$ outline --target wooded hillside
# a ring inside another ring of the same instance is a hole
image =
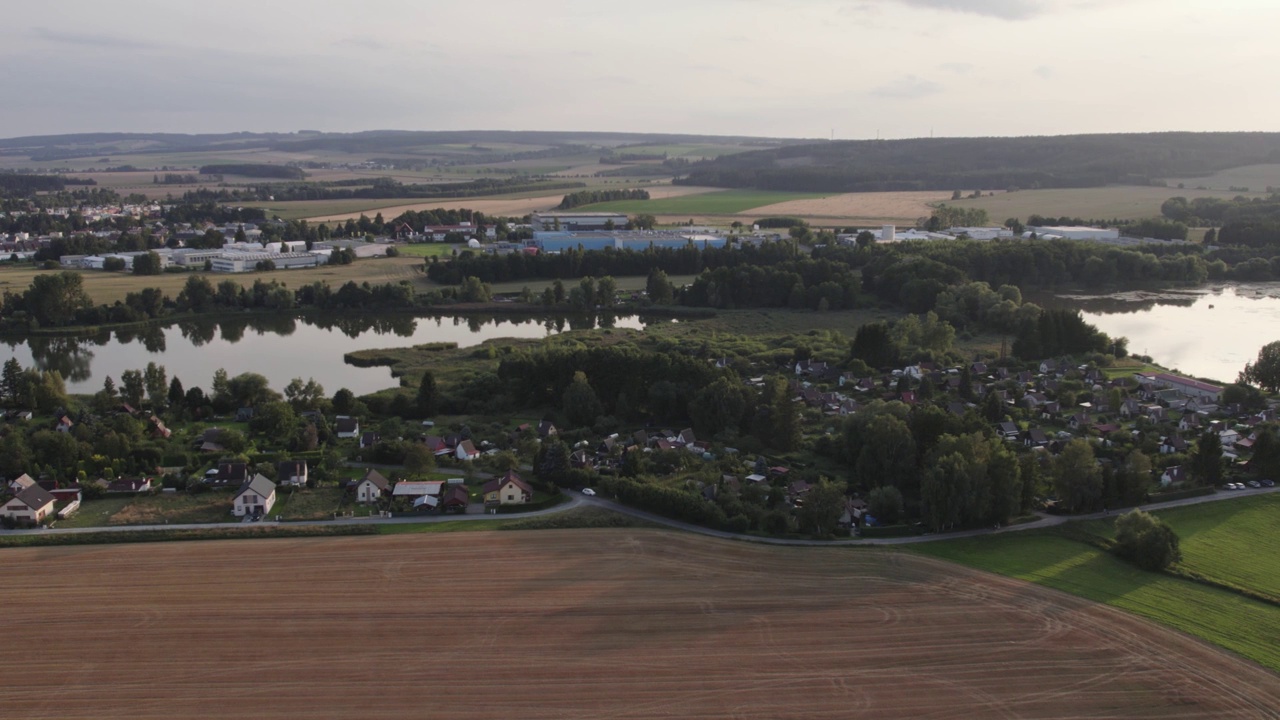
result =
[[[837,192],[1078,187],[1094,187],[1109,184],[1151,184],[1178,177],[1191,177],[1258,162],[1280,162],[1280,133],[1152,133],[1003,138],[930,138],[878,141],[843,141],[789,146],[725,156],[695,164],[678,184],[811,192]]]

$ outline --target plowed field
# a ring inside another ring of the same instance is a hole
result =
[[[1207,645],[1117,611],[1022,582],[890,551],[760,547],[648,530],[572,530],[22,549],[0,551],[7,622],[0,650],[0,707],[5,719],[30,718],[680,718],[1272,718],[1280,704],[1280,677]]]

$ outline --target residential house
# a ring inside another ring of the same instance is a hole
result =
[[[242,485],[233,500],[233,514],[237,517],[261,517],[269,513],[276,500],[276,484],[261,474],[255,474],[253,478]]]
[[[166,426],[160,418],[152,414],[148,421],[151,427],[150,431],[153,438],[160,439],[168,439],[172,433]]]
[[[1187,451],[1188,445],[1184,439],[1178,434],[1174,434],[1165,438],[1162,442],[1159,449],[1160,454],[1168,454],[1183,453]]]
[[[206,478],[206,482],[220,486],[241,485],[248,481],[247,464],[240,462],[218,462],[215,473]]]
[[[556,435],[558,431],[555,425],[550,420],[542,420],[537,427],[537,432],[540,438],[545,438]]]
[[[1142,413],[1142,406],[1140,402],[1133,398],[1125,398],[1121,404],[1119,411],[1120,416],[1127,419],[1133,418]]]
[[[1003,438],[1008,439],[1017,438],[1021,431],[1016,423],[1007,421],[998,423],[997,426],[998,431]]]
[[[396,483],[392,491],[393,500],[405,499],[410,501],[413,507],[420,510],[434,509],[438,506],[442,490],[445,483],[441,481],[401,481]]]
[[[1202,426],[1199,415],[1193,412],[1188,412],[1179,420],[1178,429],[1182,431],[1198,432]]]
[[[787,492],[788,498],[793,505],[802,505],[805,496],[809,493],[812,488],[811,484],[804,480],[797,480],[792,482],[788,485]]]
[[[1081,431],[1086,430],[1090,424],[1090,419],[1088,413],[1075,413],[1068,421],[1068,425],[1072,430]]]
[[[426,447],[436,456],[441,456],[450,454],[454,451],[448,445],[444,438],[436,436],[428,436],[423,440]]]
[[[59,432],[63,432],[65,433],[70,431],[74,424],[68,416],[64,415],[57,419],[57,422],[54,429]]]
[[[277,466],[277,479],[279,484],[298,487],[302,487],[306,485],[308,480],[308,466],[306,460],[291,460],[280,462]]]
[[[362,504],[377,503],[391,491],[391,483],[376,470],[369,469],[355,485],[356,502]]]
[[[516,473],[510,470],[502,476],[489,481],[482,488],[484,499],[486,505],[497,505],[520,504],[530,502],[533,494],[533,489]]]
[[[359,423],[357,419],[349,416],[337,416],[335,426],[335,433],[338,438],[348,439],[358,437],[360,433]]]
[[[458,460],[467,461],[472,461],[476,459],[480,456],[480,451],[476,449],[471,440],[463,440],[457,444],[455,455]]]
[[[1163,486],[1167,487],[1173,484],[1181,483],[1186,480],[1186,472],[1182,466],[1173,466],[1168,468],[1161,474],[1159,483]]]
[[[360,449],[371,448],[380,440],[380,436],[378,433],[371,431],[367,431],[360,436],[359,445]]]
[[[0,507],[0,516],[16,523],[23,524],[36,524],[41,522],[54,511],[55,499],[53,495],[38,485],[33,484],[24,489]]]
[[[28,488],[37,484],[36,480],[24,473],[24,474],[7,483],[9,489],[13,494],[17,494]]]
[[[152,484],[149,478],[142,477],[140,478],[118,478],[108,483],[104,492],[111,494],[134,494],[148,492],[152,489]]]
[[[442,496],[440,503],[441,512],[465,513],[470,503],[470,497],[468,489],[465,485],[457,484],[449,486]]]
[[[253,419],[255,415],[255,409],[251,407],[242,407],[237,409],[235,417],[235,422],[247,422]]]
[[[594,457],[589,454],[584,450],[579,449],[574,452],[570,456],[570,462],[572,468],[579,469],[592,469],[594,466]]]
[[[1022,434],[1023,445],[1030,448],[1042,448],[1050,445],[1050,440],[1044,431],[1039,428],[1030,428]]]

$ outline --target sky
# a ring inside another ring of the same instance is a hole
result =
[[[1280,48],[1268,30],[1280,26],[1280,3],[1275,0],[508,0],[91,0],[10,3],[0,30],[0,137],[80,132],[258,132],[487,129],[655,132],[846,139],[952,136],[1048,135],[1095,132],[1280,130],[1280,95],[1272,86]]]

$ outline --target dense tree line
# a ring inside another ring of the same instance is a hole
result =
[[[176,298],[171,299],[157,288],[146,288],[127,294],[125,299],[109,305],[94,305],[84,288],[81,273],[66,271],[36,276],[27,290],[21,293],[5,292],[0,306],[4,318],[0,328],[15,331],[43,328],[127,323],[160,318],[176,313],[258,309],[281,310],[310,308],[336,310],[398,310],[419,307],[421,302],[430,302],[432,297],[418,298],[408,283],[374,285],[350,281],[336,289],[319,281],[294,290],[274,280],[267,282],[258,279],[248,288],[229,278],[215,285],[202,275],[191,275]]]
[[[567,210],[586,205],[604,202],[628,200],[650,200],[649,191],[642,189],[613,189],[611,190],[584,190],[565,195],[556,209],[561,210]]]
[[[501,282],[531,279],[574,279],[586,276],[625,276],[646,275],[655,268],[672,275],[697,274],[708,268],[774,264],[795,258],[796,249],[791,243],[765,243],[758,246],[750,246],[700,249],[691,243],[681,248],[657,248],[592,251],[569,249],[555,254],[464,255],[446,263],[428,263],[427,276],[437,283],[456,284],[469,275],[487,282]]]
[[[166,223],[181,224],[192,224],[210,222],[217,224],[240,223],[259,223],[267,220],[265,211],[260,208],[226,206],[210,202],[182,203],[165,206],[163,217]]]
[[[856,306],[860,285],[859,275],[842,263],[804,258],[765,265],[742,265],[704,270],[693,282],[679,293],[679,302],[684,305],[725,309],[764,307],[825,310],[849,309]]]
[[[815,192],[841,192],[1018,188],[1097,187],[1113,183],[1150,184],[1167,177],[1190,176],[1261,162],[1261,158],[1280,158],[1280,133],[1156,133],[1003,138],[931,138],[879,141],[844,141],[800,145],[729,155],[695,164],[675,183],[724,187]]]
[[[1012,348],[1014,355],[1027,360],[1066,355],[1081,355],[1106,352],[1110,349],[1111,340],[1094,326],[1086,322],[1078,311],[1065,309],[1051,309],[1042,311],[1033,323],[1026,323],[1016,338]]]
[[[43,175],[9,172],[0,172],[0,196],[25,197],[41,192],[55,192],[64,190],[67,185],[66,178],[56,175]]]

